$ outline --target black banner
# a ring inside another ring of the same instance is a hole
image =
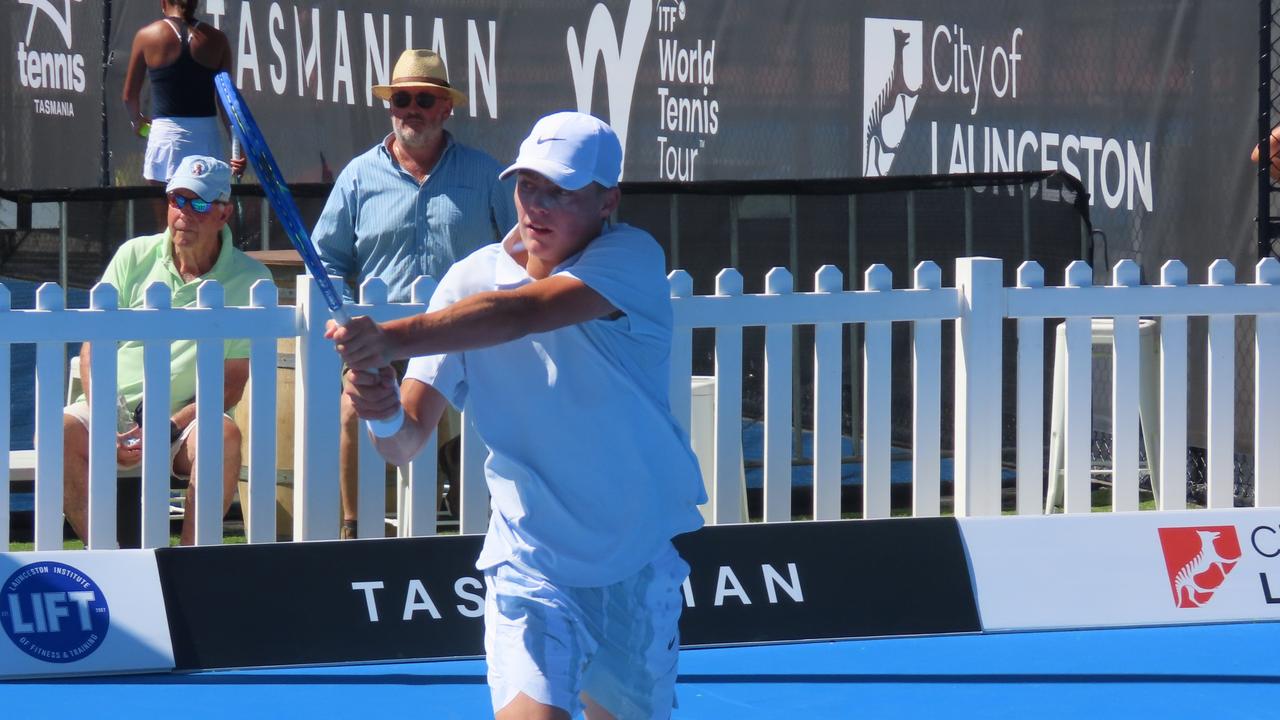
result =
[[[714,526],[676,539],[676,546],[693,570],[685,588],[685,608],[681,621],[682,645],[689,646],[775,641],[974,632],[981,630],[966,556],[954,518],[919,518],[866,521],[811,522]]]
[[[1257,6],[1249,2],[1162,0],[1141,3],[896,0],[777,2],[758,0],[554,0],[504,3],[319,0],[304,5],[206,0],[200,12],[229,35],[234,53],[233,73],[290,182],[325,182],[390,129],[386,110],[368,88],[388,78],[395,59],[405,46],[433,47],[444,56],[450,79],[472,99],[449,123],[458,138],[508,159],[536,117],[559,108],[587,109],[611,121],[625,141],[627,180],[690,182],[739,179],[792,179],[1061,169],[1080,178],[1091,200],[1094,225],[1107,235],[1111,260],[1138,258],[1150,274],[1169,256],[1187,261],[1195,282],[1213,257],[1227,256],[1246,274],[1254,254],[1251,227],[1254,175],[1247,156],[1256,136]],[[0,188],[11,190],[98,184],[101,135],[94,104],[100,93],[107,119],[107,185],[139,185],[143,141],[131,135],[120,98],[128,53],[135,31],[158,16],[154,0],[115,0],[111,3],[69,2],[66,19],[56,2],[20,0],[0,10],[11,51],[0,54],[0,101],[5,139],[0,145]],[[104,37],[110,53],[101,64]]]
[[[178,669],[263,666],[482,656],[484,583],[474,565],[482,541],[479,535],[411,539],[159,549],[157,558]],[[693,569],[684,589],[686,608],[681,622],[682,644],[688,646],[855,637],[972,632],[981,630],[967,562],[956,521],[946,518],[709,527],[677,539],[677,547]]]

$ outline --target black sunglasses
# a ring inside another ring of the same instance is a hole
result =
[[[407,108],[410,104],[411,100],[416,100],[416,104],[423,109],[431,109],[439,98],[435,94],[423,91],[413,95],[406,91],[400,91],[395,93],[391,97],[391,102],[397,108],[402,109]]]
[[[179,195],[173,194],[168,196],[169,205],[180,210],[189,204],[194,212],[202,214],[208,212],[215,203],[198,198],[189,198]]]

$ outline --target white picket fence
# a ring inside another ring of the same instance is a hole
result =
[[[690,275],[678,270],[670,276],[675,327],[671,373],[671,406],[677,418],[690,429],[693,329],[715,328],[714,462],[709,482],[713,522],[741,522],[743,327],[764,326],[764,521],[789,521],[796,510],[822,520],[840,518],[841,465],[842,325],[863,325],[861,364],[863,517],[882,518],[890,515],[891,323],[911,323],[913,516],[935,516],[943,512],[941,474],[942,322],[955,322],[954,514],[995,515],[1001,512],[1001,398],[1003,373],[1016,372],[1016,512],[1044,513],[1044,321],[1066,319],[1064,456],[1065,513],[1090,512],[1091,318],[1113,318],[1113,508],[1120,511],[1138,508],[1138,319],[1157,318],[1160,336],[1159,464],[1164,468],[1184,468],[1187,440],[1187,317],[1209,317],[1208,377],[1190,382],[1208,389],[1208,505],[1231,508],[1232,485],[1235,319],[1255,317],[1255,495],[1258,506],[1280,505],[1280,466],[1273,458],[1280,425],[1280,382],[1268,372],[1280,358],[1280,263],[1270,258],[1257,264],[1255,283],[1235,284],[1235,268],[1221,259],[1210,267],[1208,285],[1188,285],[1186,268],[1178,260],[1165,263],[1159,285],[1139,285],[1139,268],[1129,260],[1116,265],[1110,285],[1094,286],[1090,267],[1073,262],[1062,286],[1048,286],[1038,264],[1023,264],[1015,287],[1003,287],[1000,260],[967,257],[956,262],[956,287],[942,287],[939,267],[926,261],[915,268],[913,288],[895,290],[887,267],[869,267],[861,290],[846,291],[840,270],[826,265],[814,277],[815,292],[795,292],[791,274],[777,267],[767,275],[765,294],[742,294],[742,276],[732,268],[719,274],[714,295],[694,296]],[[248,446],[249,498],[243,498],[249,542],[275,540],[276,340],[297,337],[293,537],[301,541],[338,537],[339,358],[322,334],[328,314],[314,281],[299,277],[297,306],[278,306],[274,286],[265,280],[254,286],[252,307],[224,307],[217,283],[202,284],[197,308],[171,309],[164,287],[149,289],[146,309],[120,310],[111,286],[95,287],[89,309],[66,310],[57,285],[41,286],[35,310],[9,310],[8,292],[0,287],[0,407],[9,407],[9,345],[36,343],[35,545],[39,551],[62,548],[62,420],[65,342],[145,340],[145,393],[168,397],[168,342],[179,337],[197,340],[199,477],[220,477],[221,343],[228,338],[251,338]],[[793,327],[814,326],[813,417],[803,421],[813,432],[813,508],[791,508]],[[90,454],[90,548],[112,548],[115,543],[114,405],[93,406]],[[397,525],[404,536],[436,533],[436,460],[433,440],[407,469]],[[168,462],[164,445],[145,445],[143,465],[143,546],[168,544]],[[481,471],[485,449],[464,415],[460,531],[484,532],[489,502]],[[362,434],[359,527],[382,534],[385,469]],[[435,284],[423,277],[414,288],[413,303],[389,304],[381,281],[366,282],[356,313],[384,320],[421,312]],[[221,542],[217,482],[198,483],[196,543]],[[88,371],[96,397],[110,397],[115,387],[115,354],[95,351]],[[1159,508],[1185,508],[1186,474],[1167,471],[1159,474]],[[1017,368],[1002,368],[1002,322],[1017,320]],[[163,435],[166,403],[144,403],[143,434]],[[0,507],[9,507],[9,468],[0,469]],[[0,541],[9,539],[8,513],[0,513]],[[0,444],[9,442],[8,423],[0,424]]]

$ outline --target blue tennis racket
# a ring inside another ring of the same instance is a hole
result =
[[[315,279],[335,322],[345,326],[351,319],[345,308],[342,296],[337,292],[311,241],[291,193],[266,142],[243,99],[234,84],[228,72],[222,71],[215,75],[215,84],[221,101],[245,156],[253,167],[268,199],[291,243],[298,252],[308,272]],[[367,420],[370,429],[381,438],[395,433],[403,421],[403,411],[397,408],[396,416],[383,420]]]

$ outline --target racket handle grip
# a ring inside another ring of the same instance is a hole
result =
[[[240,142],[238,137],[233,130],[231,140],[231,157],[236,160],[243,159],[244,157]],[[243,173],[236,173],[236,177],[240,177]]]
[[[381,438],[389,437],[397,433],[403,424],[404,418],[403,408],[398,403],[394,415],[388,418],[378,419],[366,419],[365,422],[369,430],[375,436]],[[395,388],[398,400],[399,394],[399,388],[398,381],[395,381]]]
[[[365,421],[368,428],[376,437],[385,438],[395,434],[403,424],[404,416],[402,407],[397,406],[395,414],[389,418],[381,419],[369,419]],[[351,318],[344,304],[335,309],[331,309],[331,317],[341,326],[345,326],[350,322]],[[399,386],[397,380],[395,387],[398,397]],[[378,371],[366,371],[376,375]]]

